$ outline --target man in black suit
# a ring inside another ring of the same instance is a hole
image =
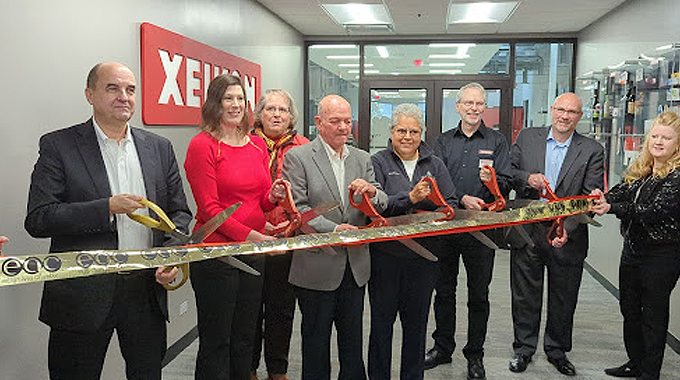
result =
[[[132,212],[148,213],[139,201],[143,196],[162,207],[178,227],[186,232],[191,216],[186,201],[172,145],[168,140],[127,124],[135,110],[136,80],[131,70],[118,62],[96,64],[87,77],[86,98],[93,108],[93,117],[83,123],[41,136],[39,157],[32,174],[25,228],[34,237],[51,237],[50,252],[99,249],[138,249],[169,244],[168,236],[135,223],[124,214]],[[162,268],[45,282],[39,319],[50,326],[48,361],[51,379],[99,379],[107,349],[114,329],[117,333],[128,379],[161,379],[161,362],[166,350],[167,293],[161,284],[171,282],[178,269],[167,272]]]
[[[525,241],[518,244],[511,240],[511,272],[512,312],[514,328],[514,357],[509,364],[509,369],[514,372],[524,372],[537,348],[543,296],[544,273],[546,268],[548,273],[548,306],[544,342],[544,350],[549,361],[563,375],[574,376],[577,372],[565,354],[572,349],[573,318],[583,271],[583,265],[588,249],[588,234],[587,225],[578,223],[574,218],[567,218],[564,223],[564,236],[556,237],[549,244],[546,238],[553,222],[538,222],[526,227],[536,246],[532,248]],[[511,162],[513,170],[513,179],[518,198],[538,199],[547,181],[558,197],[565,197],[590,194],[591,190],[603,187],[604,157],[603,147],[597,142],[575,132],[576,126],[582,115],[582,102],[574,93],[566,93],[558,96],[551,108],[552,125],[548,127],[523,129],[511,149]]]

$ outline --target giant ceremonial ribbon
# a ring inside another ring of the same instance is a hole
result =
[[[19,256],[0,257],[0,286],[5,286],[88,276],[116,272],[137,270],[165,265],[174,265],[224,256],[273,253],[335,245],[347,245],[476,231],[556,219],[584,213],[590,210],[593,196],[578,196],[538,205],[534,205],[502,212],[481,212],[478,218],[371,228],[329,233],[318,233],[266,241],[229,244],[201,244],[188,246],[155,248],[140,250],[94,250]]]

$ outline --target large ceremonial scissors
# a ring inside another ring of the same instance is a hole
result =
[[[225,220],[235,212],[241,204],[241,201],[227,208],[213,217],[200,227],[195,230],[190,236],[179,230],[161,207],[150,201],[143,198],[139,202],[146,206],[158,216],[158,219],[145,215],[133,213],[127,213],[128,217],[141,224],[150,228],[160,230],[169,234],[173,237],[178,240],[179,244],[183,245],[200,244],[208,236],[221,226]],[[258,271],[232,256],[227,256],[218,258],[222,261],[249,274],[260,275]],[[174,290],[182,286],[189,279],[189,267],[188,263],[176,265],[182,273],[181,280],[175,285],[175,281],[163,286],[170,290]]]

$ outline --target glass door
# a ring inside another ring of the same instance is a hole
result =
[[[483,85],[487,92],[487,104],[483,119],[486,126],[497,130],[506,135],[510,143],[523,124],[523,115],[520,110],[514,111],[512,105],[511,80],[490,80],[474,76],[469,78],[437,80],[417,78],[371,79],[362,81],[360,92],[360,105],[358,134],[357,138],[359,147],[368,151],[372,154],[386,147],[390,134],[392,110],[401,103],[415,103],[425,112],[425,133],[424,140],[431,146],[440,134],[456,127],[460,119],[455,107],[459,88],[470,82],[477,82]]]

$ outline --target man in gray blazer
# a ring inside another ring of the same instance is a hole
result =
[[[578,223],[574,218],[566,218],[564,226],[564,235],[553,239],[550,245],[546,239],[552,222],[540,222],[526,226],[536,246],[532,248],[524,242],[511,242],[511,281],[514,334],[513,346],[515,354],[509,365],[509,369],[514,372],[524,372],[537,348],[543,296],[544,273],[546,268],[548,273],[548,306],[543,348],[549,361],[562,374],[573,377],[577,372],[565,354],[572,349],[573,318],[583,271],[583,265],[588,249],[588,225]],[[582,102],[574,93],[566,93],[558,96],[551,108],[552,125],[548,127],[523,129],[510,151],[514,185],[518,198],[539,199],[539,192],[544,191],[546,180],[559,197],[586,195],[603,185],[604,159],[603,147],[597,142],[575,132],[576,126],[582,115]]]
[[[135,110],[136,80],[131,70],[118,62],[96,64],[89,73],[85,95],[93,110],[93,117],[83,123],[46,134],[40,140],[40,153],[31,178],[25,229],[34,237],[51,238],[50,252],[102,249],[138,249],[170,244],[169,236],[159,231],[153,231],[130,220],[125,213],[147,211],[139,201],[143,196],[159,205],[179,228],[186,232],[191,219],[172,146],[169,140],[127,124]],[[99,378],[112,334],[115,329],[126,364],[127,379],[161,379],[161,365],[166,349],[167,294],[161,284],[171,281],[178,271],[165,272],[159,268],[45,282],[39,318],[50,327],[48,362],[51,379],[95,380]]]
[[[370,259],[368,245],[333,247],[335,254],[331,255],[319,250],[294,251],[290,272],[289,280],[296,288],[296,294],[302,315],[302,336],[303,380],[321,380],[330,379],[330,341],[332,324],[336,326],[339,356],[341,365],[338,379],[359,380],[366,378],[362,347],[362,323],[365,286],[370,276]],[[282,172],[282,177],[291,183],[295,202],[300,212],[304,212],[320,204],[331,201],[339,201],[343,204],[338,208],[309,222],[310,226],[319,232],[328,232],[350,230],[367,224],[366,215],[350,206],[348,200],[350,188],[358,196],[367,193],[379,212],[386,208],[388,199],[386,194],[379,189],[380,185],[375,181],[373,167],[368,153],[345,144],[352,131],[352,117],[350,104],[340,96],[330,94],[320,101],[315,122],[320,135],[312,143],[293,148],[285,155]]]

